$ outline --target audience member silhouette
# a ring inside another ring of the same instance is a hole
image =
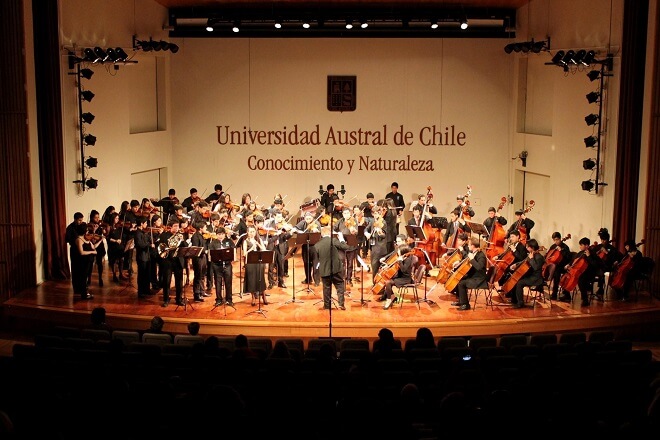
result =
[[[90,324],[88,328],[95,329],[106,330],[111,333],[113,331],[113,327],[106,322],[106,309],[103,307],[95,307],[92,311],[90,317]]]

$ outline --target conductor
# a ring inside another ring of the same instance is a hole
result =
[[[330,226],[323,226],[321,229],[321,238],[314,246],[319,254],[319,273],[321,277],[323,286],[323,310],[329,310],[331,306],[332,285],[336,287],[338,298],[338,308],[345,311],[344,298],[345,287],[344,282],[344,268],[341,260],[339,257],[339,250],[346,250],[351,247],[345,242],[340,232],[336,238],[331,238],[331,230]]]

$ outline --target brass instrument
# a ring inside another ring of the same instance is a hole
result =
[[[167,243],[160,243],[158,247],[159,256],[162,258],[166,258],[169,256],[169,252],[176,249],[183,240],[183,233],[178,233],[168,238]]]

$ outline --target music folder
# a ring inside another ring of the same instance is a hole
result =
[[[428,222],[433,228],[438,229],[446,229],[448,225],[448,221],[446,217],[432,217],[432,218],[428,220]]]
[[[178,247],[174,252],[173,257],[182,257],[186,258],[193,257],[199,257],[203,253],[204,249],[203,247],[193,246],[187,247]]]
[[[210,250],[211,261],[215,263],[224,262],[230,262],[234,260],[234,248],[225,248],[223,249],[214,249]]]

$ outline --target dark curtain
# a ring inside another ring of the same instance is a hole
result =
[[[620,82],[620,92],[615,189],[613,229],[611,236],[616,240],[616,246],[623,251],[623,241],[636,238],[636,217],[638,206],[638,195],[641,150],[641,141],[645,70],[648,15],[648,0],[626,0],[624,4],[624,12]]]
[[[44,274],[45,280],[55,280],[68,278],[70,273],[65,236],[67,222],[65,208],[64,166],[60,78],[61,59],[59,40],[58,17],[58,0],[33,0],[32,5],[33,10],[34,30],[36,89],[39,158],[43,237]]]

